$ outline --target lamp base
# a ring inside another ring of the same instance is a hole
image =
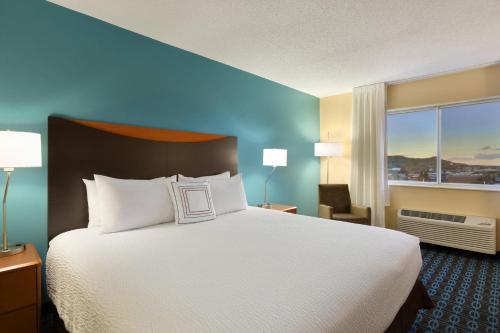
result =
[[[269,209],[272,208],[272,204],[268,203],[264,203],[266,204],[259,204],[258,207],[263,208]]]
[[[7,250],[0,249],[0,257],[4,257],[17,254],[23,252],[25,249],[25,245],[23,244],[16,244],[14,245],[8,246]]]

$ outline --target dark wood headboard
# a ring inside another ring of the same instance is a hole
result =
[[[118,178],[147,179],[164,176],[169,176],[180,173],[189,176],[200,176],[230,171],[232,175],[237,173],[237,137],[229,136],[152,128],[49,117],[48,122],[48,240],[63,232],[88,226],[88,210],[85,187],[82,178],[93,179],[94,173]]]

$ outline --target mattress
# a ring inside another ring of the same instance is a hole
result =
[[[46,263],[48,293],[68,331],[73,332],[344,332],[383,332],[390,324],[409,294],[417,278],[422,263],[418,238],[397,231],[250,207],[246,210],[220,216],[215,220],[195,224],[177,225],[170,223],[134,230],[110,234],[99,234],[96,229],[76,229],[59,235],[50,242]]]

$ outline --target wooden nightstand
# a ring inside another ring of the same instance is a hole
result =
[[[296,214],[297,212],[297,207],[295,206],[291,206],[282,204],[272,203],[270,208],[268,208],[264,207],[264,208],[269,209]]]
[[[13,333],[40,332],[41,286],[41,259],[35,248],[32,244],[27,244],[25,250],[21,253],[10,256],[0,258],[0,331],[5,332]]]

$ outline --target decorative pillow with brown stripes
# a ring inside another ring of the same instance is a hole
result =
[[[177,224],[181,224],[205,221],[215,219],[216,215],[209,183],[206,181],[202,182],[172,182],[169,187],[170,194],[175,212],[175,220]]]

